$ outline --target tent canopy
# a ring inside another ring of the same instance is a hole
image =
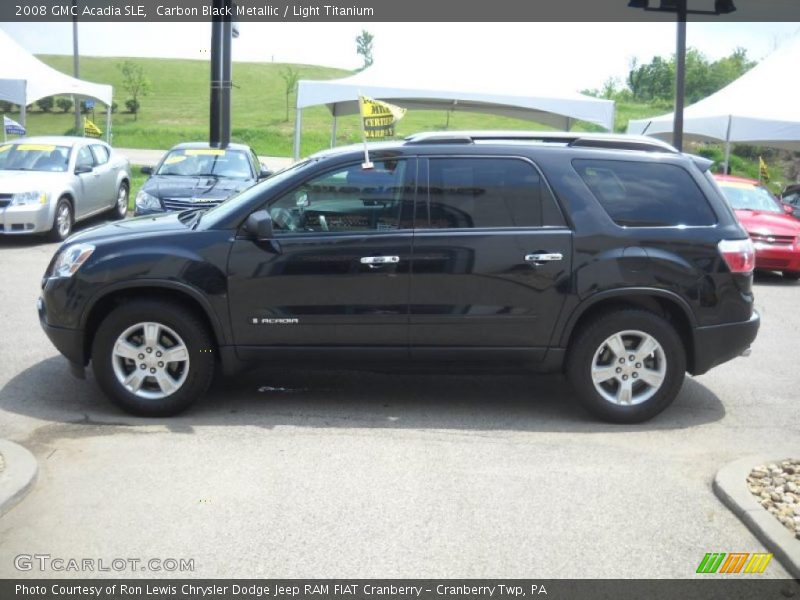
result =
[[[45,64],[16,43],[8,34],[0,30],[0,90],[0,99],[22,106],[29,105],[44,97],[60,94],[71,94],[95,98],[109,106],[112,101],[112,86],[83,81],[67,75]]]
[[[410,110],[421,109],[453,110],[484,113],[529,120],[567,130],[573,120],[581,120],[596,124],[608,130],[614,130],[614,102],[582,95],[570,89],[560,89],[550,81],[544,81],[532,74],[502,76],[497,70],[482,69],[478,64],[469,74],[458,74],[444,65],[438,67],[429,63],[423,68],[418,64],[404,64],[371,67],[353,76],[337,80],[317,81],[301,80],[298,85],[296,108],[299,116],[302,108],[325,104],[334,117],[358,113],[358,94],[387,101]],[[295,142],[295,158],[299,157],[299,137],[300,121],[297,121]]]
[[[800,62],[800,37],[795,37],[744,75],[719,91],[686,108],[684,112],[684,138],[699,141],[720,141],[759,144],[795,150],[800,150],[800,103],[791,91],[792,85],[786,85]],[[656,117],[629,121],[628,133],[649,135],[671,140],[674,112]]]

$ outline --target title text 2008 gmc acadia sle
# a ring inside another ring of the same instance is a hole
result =
[[[686,371],[696,375],[747,351],[760,326],[752,295],[753,246],[708,172],[709,162],[652,139],[566,133],[467,132],[419,135],[370,147],[373,168],[364,168],[361,147],[340,148],[316,155],[244,191],[216,208],[128,220],[87,230],[68,239],[57,252],[44,276],[39,311],[43,329],[80,375],[90,362],[99,385],[119,406],[141,415],[168,415],[180,411],[205,392],[218,364],[226,374],[258,360],[343,361],[360,368],[372,360],[384,365],[409,362],[470,364],[478,361],[541,371],[565,370],[584,405],[599,418],[620,422],[639,422],[660,413],[677,395]]]

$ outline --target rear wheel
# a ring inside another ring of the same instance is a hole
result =
[[[74,216],[71,203],[65,198],[61,198],[57,203],[52,227],[48,235],[51,240],[59,242],[64,240],[69,236],[72,231],[74,220]]]
[[[130,413],[142,416],[170,416],[184,410],[206,391],[212,380],[215,364],[211,337],[204,323],[192,313],[170,303],[155,301],[136,301],[121,306],[111,312],[101,324],[96,334],[92,352],[93,371],[100,386],[115,403]]]
[[[116,200],[114,206],[110,211],[112,219],[123,219],[126,217],[128,209],[129,191],[129,187],[127,183],[123,181],[120,185],[117,194]]]
[[[569,350],[567,373],[582,403],[589,412],[603,420],[619,423],[636,423],[650,419],[665,409],[677,396],[684,378],[686,366],[685,350],[678,334],[668,321],[650,312],[636,309],[625,309],[604,314],[590,322],[578,333]]]
[[[789,280],[794,281],[800,280],[800,271],[783,271],[782,274],[784,278]]]

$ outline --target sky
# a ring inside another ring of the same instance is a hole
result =
[[[625,79],[633,57],[642,63],[657,55],[671,55],[675,49],[675,23],[664,23],[264,23],[240,22],[240,37],[233,42],[233,61],[302,63],[354,69],[360,66],[360,58],[355,51],[355,38],[363,28],[375,35],[374,49],[375,67],[403,68],[435,61],[456,76],[469,77],[489,68],[492,72],[534,76],[556,82],[558,88],[575,90],[599,88],[610,78]],[[103,56],[157,57],[207,59],[210,42],[210,23],[80,23],[79,28],[80,55]],[[727,56],[737,47],[744,47],[752,59],[761,60],[793,35],[800,35],[800,23],[690,23],[687,28],[687,45],[698,49],[712,60]],[[0,23],[0,28],[34,54],[72,54],[72,23]]]

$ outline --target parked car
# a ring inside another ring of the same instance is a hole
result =
[[[800,184],[792,184],[785,188],[781,195],[781,201],[784,206],[784,210],[796,218],[800,220]]]
[[[206,143],[180,143],[167,152],[155,168],[143,166],[142,173],[151,175],[136,195],[134,215],[144,215],[198,208],[207,208],[215,206],[235,194],[253,185],[260,179],[265,178],[271,174],[258,160],[257,156],[248,146],[241,144],[231,144],[224,149],[211,147]]]
[[[661,412],[678,394],[686,371],[697,375],[748,351],[760,324],[751,293],[754,247],[707,172],[711,161],[681,154],[667,144],[647,138],[566,133],[471,132],[415,135],[403,141],[371,145],[372,168],[364,168],[362,146],[329,150],[283,170],[213,209],[170,214],[87,230],[61,246],[44,275],[38,309],[43,329],[80,376],[90,361],[98,384],[120,407],[140,415],[171,415],[187,407],[207,389],[217,364],[229,375],[255,361],[345,364],[357,368],[415,362],[461,368],[478,363],[540,371],[565,370],[585,407],[604,420],[638,423]]]
[[[754,180],[726,175],[716,175],[715,177],[724,195],[734,210],[738,219],[753,240],[756,254],[756,269],[780,271],[786,279],[800,280],[800,221],[787,213],[776,198],[761,184]]]
[[[55,241],[65,240],[70,234],[75,222],[106,212],[113,218],[122,219],[127,214],[131,175],[128,160],[114,151],[108,144],[96,139],[78,137],[56,136],[21,138],[12,142],[0,143],[0,234],[8,235],[47,234]]]

